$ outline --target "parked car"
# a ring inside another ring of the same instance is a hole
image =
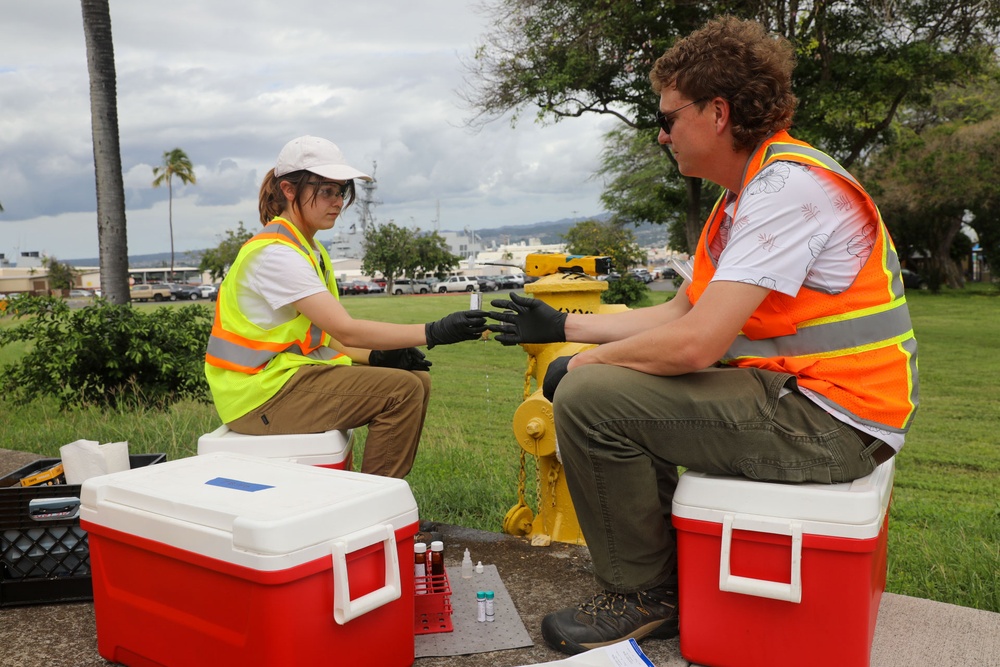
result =
[[[477,280],[480,292],[486,292],[495,291],[499,288],[497,282],[488,276],[477,276],[476,279]]]
[[[158,302],[175,299],[169,286],[164,284],[159,284],[151,283],[149,284],[140,284],[132,285],[130,289],[130,299],[142,302],[146,302],[150,300]]]
[[[628,274],[647,284],[653,281],[653,277],[652,275],[647,269],[640,267],[628,270]]]
[[[523,274],[512,274],[510,275],[502,275],[494,278],[498,285],[498,289],[521,289],[524,285],[524,278]]]
[[[202,298],[214,300],[217,298],[218,290],[218,286],[214,285],[203,285],[198,286],[199,291]]]
[[[169,284],[171,294],[174,300],[196,300],[201,298],[200,286],[176,284]]]
[[[923,287],[926,282],[920,274],[908,269],[901,269],[901,277],[905,288],[912,289],[919,289]]]
[[[381,293],[385,293],[385,286],[373,281],[365,281],[365,285],[367,286],[367,293],[372,294]]]
[[[368,292],[367,282],[355,280],[338,283],[339,290],[341,295],[352,295],[367,294]]]
[[[452,276],[437,284],[437,292],[441,293],[450,292],[473,292],[479,290],[479,285],[476,278],[467,276]]]
[[[393,294],[397,295],[408,294],[426,294],[430,292],[430,286],[425,282],[403,278],[400,278],[393,283]]]
[[[69,291],[68,298],[90,298],[94,296],[94,294],[87,290],[77,289],[73,289]]]

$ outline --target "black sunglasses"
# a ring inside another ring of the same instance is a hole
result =
[[[655,119],[660,128],[668,135],[671,133],[672,126],[676,118],[674,117],[677,113],[690,106],[706,101],[711,98],[707,98],[698,99],[666,113],[658,110],[655,115]]]

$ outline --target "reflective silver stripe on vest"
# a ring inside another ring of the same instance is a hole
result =
[[[725,359],[748,357],[763,358],[804,356],[852,349],[875,344],[911,333],[912,327],[905,301],[901,301],[888,310],[843,320],[808,326],[800,326],[795,334],[757,340],[752,340],[743,335],[738,336],[726,354]]]
[[[252,368],[261,368],[279,353],[271,350],[257,350],[235,344],[212,335],[208,342],[207,353],[212,356],[243,367]],[[301,346],[296,343],[281,351],[281,352],[305,356],[313,359],[325,361],[335,358],[339,353],[335,350],[326,346],[319,347],[309,354],[305,354]]]
[[[810,147],[806,147],[795,144],[773,143],[766,148],[762,164],[773,158],[778,154],[785,153],[797,154],[811,158],[822,165],[829,170],[849,180],[860,188],[862,187],[858,181],[845,169],[831,157],[820,151]],[[781,160],[780,155],[776,160]]]

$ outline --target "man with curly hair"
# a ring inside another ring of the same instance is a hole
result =
[[[650,76],[659,100],[659,142],[669,148],[682,175],[710,180],[724,188],[703,229],[690,275],[673,300],[656,307],[611,314],[568,314],[517,295],[494,301],[497,339],[506,344],[570,341],[599,345],[551,363],[542,388],[551,401],[568,484],[601,591],[586,602],[547,615],[541,631],[550,647],[571,654],[630,638],[673,637],[678,633],[676,554],[670,506],[681,466],[710,474],[739,475],[760,481],[842,483],[866,476],[899,450],[918,405],[916,346],[903,292],[898,259],[876,206],[857,180],[830,157],[788,134],[797,100],[791,89],[793,47],[755,22],[728,17],[717,19],[678,42],[656,61]]]

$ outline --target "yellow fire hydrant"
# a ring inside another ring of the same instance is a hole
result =
[[[532,545],[547,546],[552,540],[580,545],[585,543],[567,487],[562,465],[557,456],[557,443],[551,403],[542,394],[541,387],[548,365],[559,357],[572,355],[595,346],[575,343],[523,344],[528,356],[528,364],[525,376],[524,402],[516,410],[513,421],[514,434],[521,449],[521,473],[519,483],[519,503],[509,510],[504,520],[503,529],[508,534],[530,537]],[[606,313],[627,310],[625,305],[601,304],[600,293],[608,288],[607,283],[581,273],[559,273],[546,276],[525,286],[525,292],[561,311],[569,313]],[[533,514],[525,499],[526,470],[525,454],[534,455],[536,463],[538,512]],[[531,391],[531,379],[535,380],[536,391]]]

